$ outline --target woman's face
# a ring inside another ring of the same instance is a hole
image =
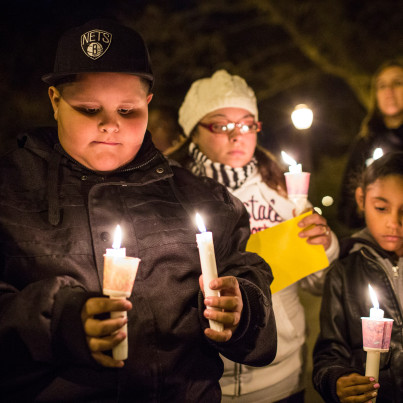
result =
[[[392,66],[386,68],[379,74],[375,84],[376,86],[376,98],[378,107],[381,113],[386,119],[399,118],[403,121],[403,68],[396,66]]]
[[[214,162],[218,162],[230,166],[234,168],[241,167],[249,163],[253,157],[257,142],[257,131],[250,131],[243,134],[237,125],[233,130],[229,129],[227,133],[214,133],[206,126],[214,124],[225,126],[230,123],[241,123],[245,125],[251,125],[255,122],[255,118],[249,111],[239,108],[221,108],[210,113],[203,117],[196,128],[192,141],[198,145],[201,152]]]

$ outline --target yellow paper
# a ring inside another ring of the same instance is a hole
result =
[[[247,244],[246,251],[258,253],[270,266],[273,273],[274,279],[271,285],[271,291],[274,293],[292,284],[310,274],[326,268],[329,264],[323,245],[311,245],[307,243],[307,238],[300,238],[297,234],[303,230],[297,225],[300,220],[306,216],[312,214],[312,212],[308,212],[270,228],[261,231],[251,235]]]

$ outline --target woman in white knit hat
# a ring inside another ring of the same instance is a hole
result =
[[[169,157],[175,159],[196,174],[208,176],[227,186],[229,190],[243,202],[250,215],[250,227],[252,233],[268,228],[293,217],[295,207],[287,198],[283,172],[274,160],[270,153],[257,144],[258,133],[261,129],[261,124],[258,120],[258,112],[256,98],[254,92],[241,77],[229,74],[226,70],[219,70],[210,77],[195,81],[190,88],[179,111],[179,121],[187,138]],[[298,282],[272,295],[277,327],[278,345],[276,359],[269,366],[258,368],[249,367],[232,362],[224,358],[224,374],[220,382],[223,395],[223,403],[235,400],[239,402],[304,402],[303,346],[305,341],[305,321],[304,312],[298,296],[298,286],[317,294],[322,290],[324,271],[309,276]],[[309,244],[323,244],[330,262],[337,257],[339,248],[336,236],[330,231],[325,219],[317,214],[313,214],[300,221],[301,231],[300,236],[306,238]]]

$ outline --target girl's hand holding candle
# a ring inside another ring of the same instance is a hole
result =
[[[122,238],[120,226],[118,225],[115,231],[114,241],[112,249],[107,249],[104,258],[104,268],[103,293],[111,298],[117,298],[121,299],[128,298],[131,294],[135,279],[140,259],[131,257],[126,257],[126,252],[125,248],[121,248],[121,238]],[[128,351],[127,337],[113,349],[113,358],[117,360],[122,360],[127,359]],[[127,317],[127,311],[111,312],[111,318]],[[127,324],[121,329],[127,334]]]
[[[200,232],[200,234],[196,234],[196,238],[198,246],[202,272],[203,277],[204,291],[206,297],[216,296],[220,297],[220,291],[212,290],[209,286],[212,280],[218,277],[215,256],[212,233],[206,231],[206,229],[202,217],[197,212],[196,217],[196,222]],[[217,331],[222,332],[224,328],[222,323],[213,320],[209,320],[210,328]],[[214,310],[218,308],[210,308]]]
[[[289,172],[284,173],[286,182],[288,196],[291,201],[295,204],[296,208],[296,215],[300,214],[305,210],[309,188],[310,174],[309,172],[302,172],[302,168],[301,164],[297,164],[295,160],[282,150],[281,154],[283,159],[289,166]]]

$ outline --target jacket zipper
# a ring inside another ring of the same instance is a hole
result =
[[[240,396],[241,394],[241,365],[243,364],[235,363],[235,385],[235,396]]]
[[[397,266],[393,266],[392,265],[393,275],[396,279],[399,275],[399,267]]]
[[[403,317],[402,310],[400,302],[398,298],[396,298],[397,293],[395,288],[394,283],[390,277],[387,270],[375,259],[365,253],[366,249],[364,248],[360,250],[360,252],[363,256],[363,257],[372,262],[377,266],[381,268],[382,272],[383,271],[387,278],[397,301],[400,312],[399,311],[401,319]],[[399,270],[398,266],[392,266],[393,274],[394,277],[398,277],[399,273],[398,272]]]

